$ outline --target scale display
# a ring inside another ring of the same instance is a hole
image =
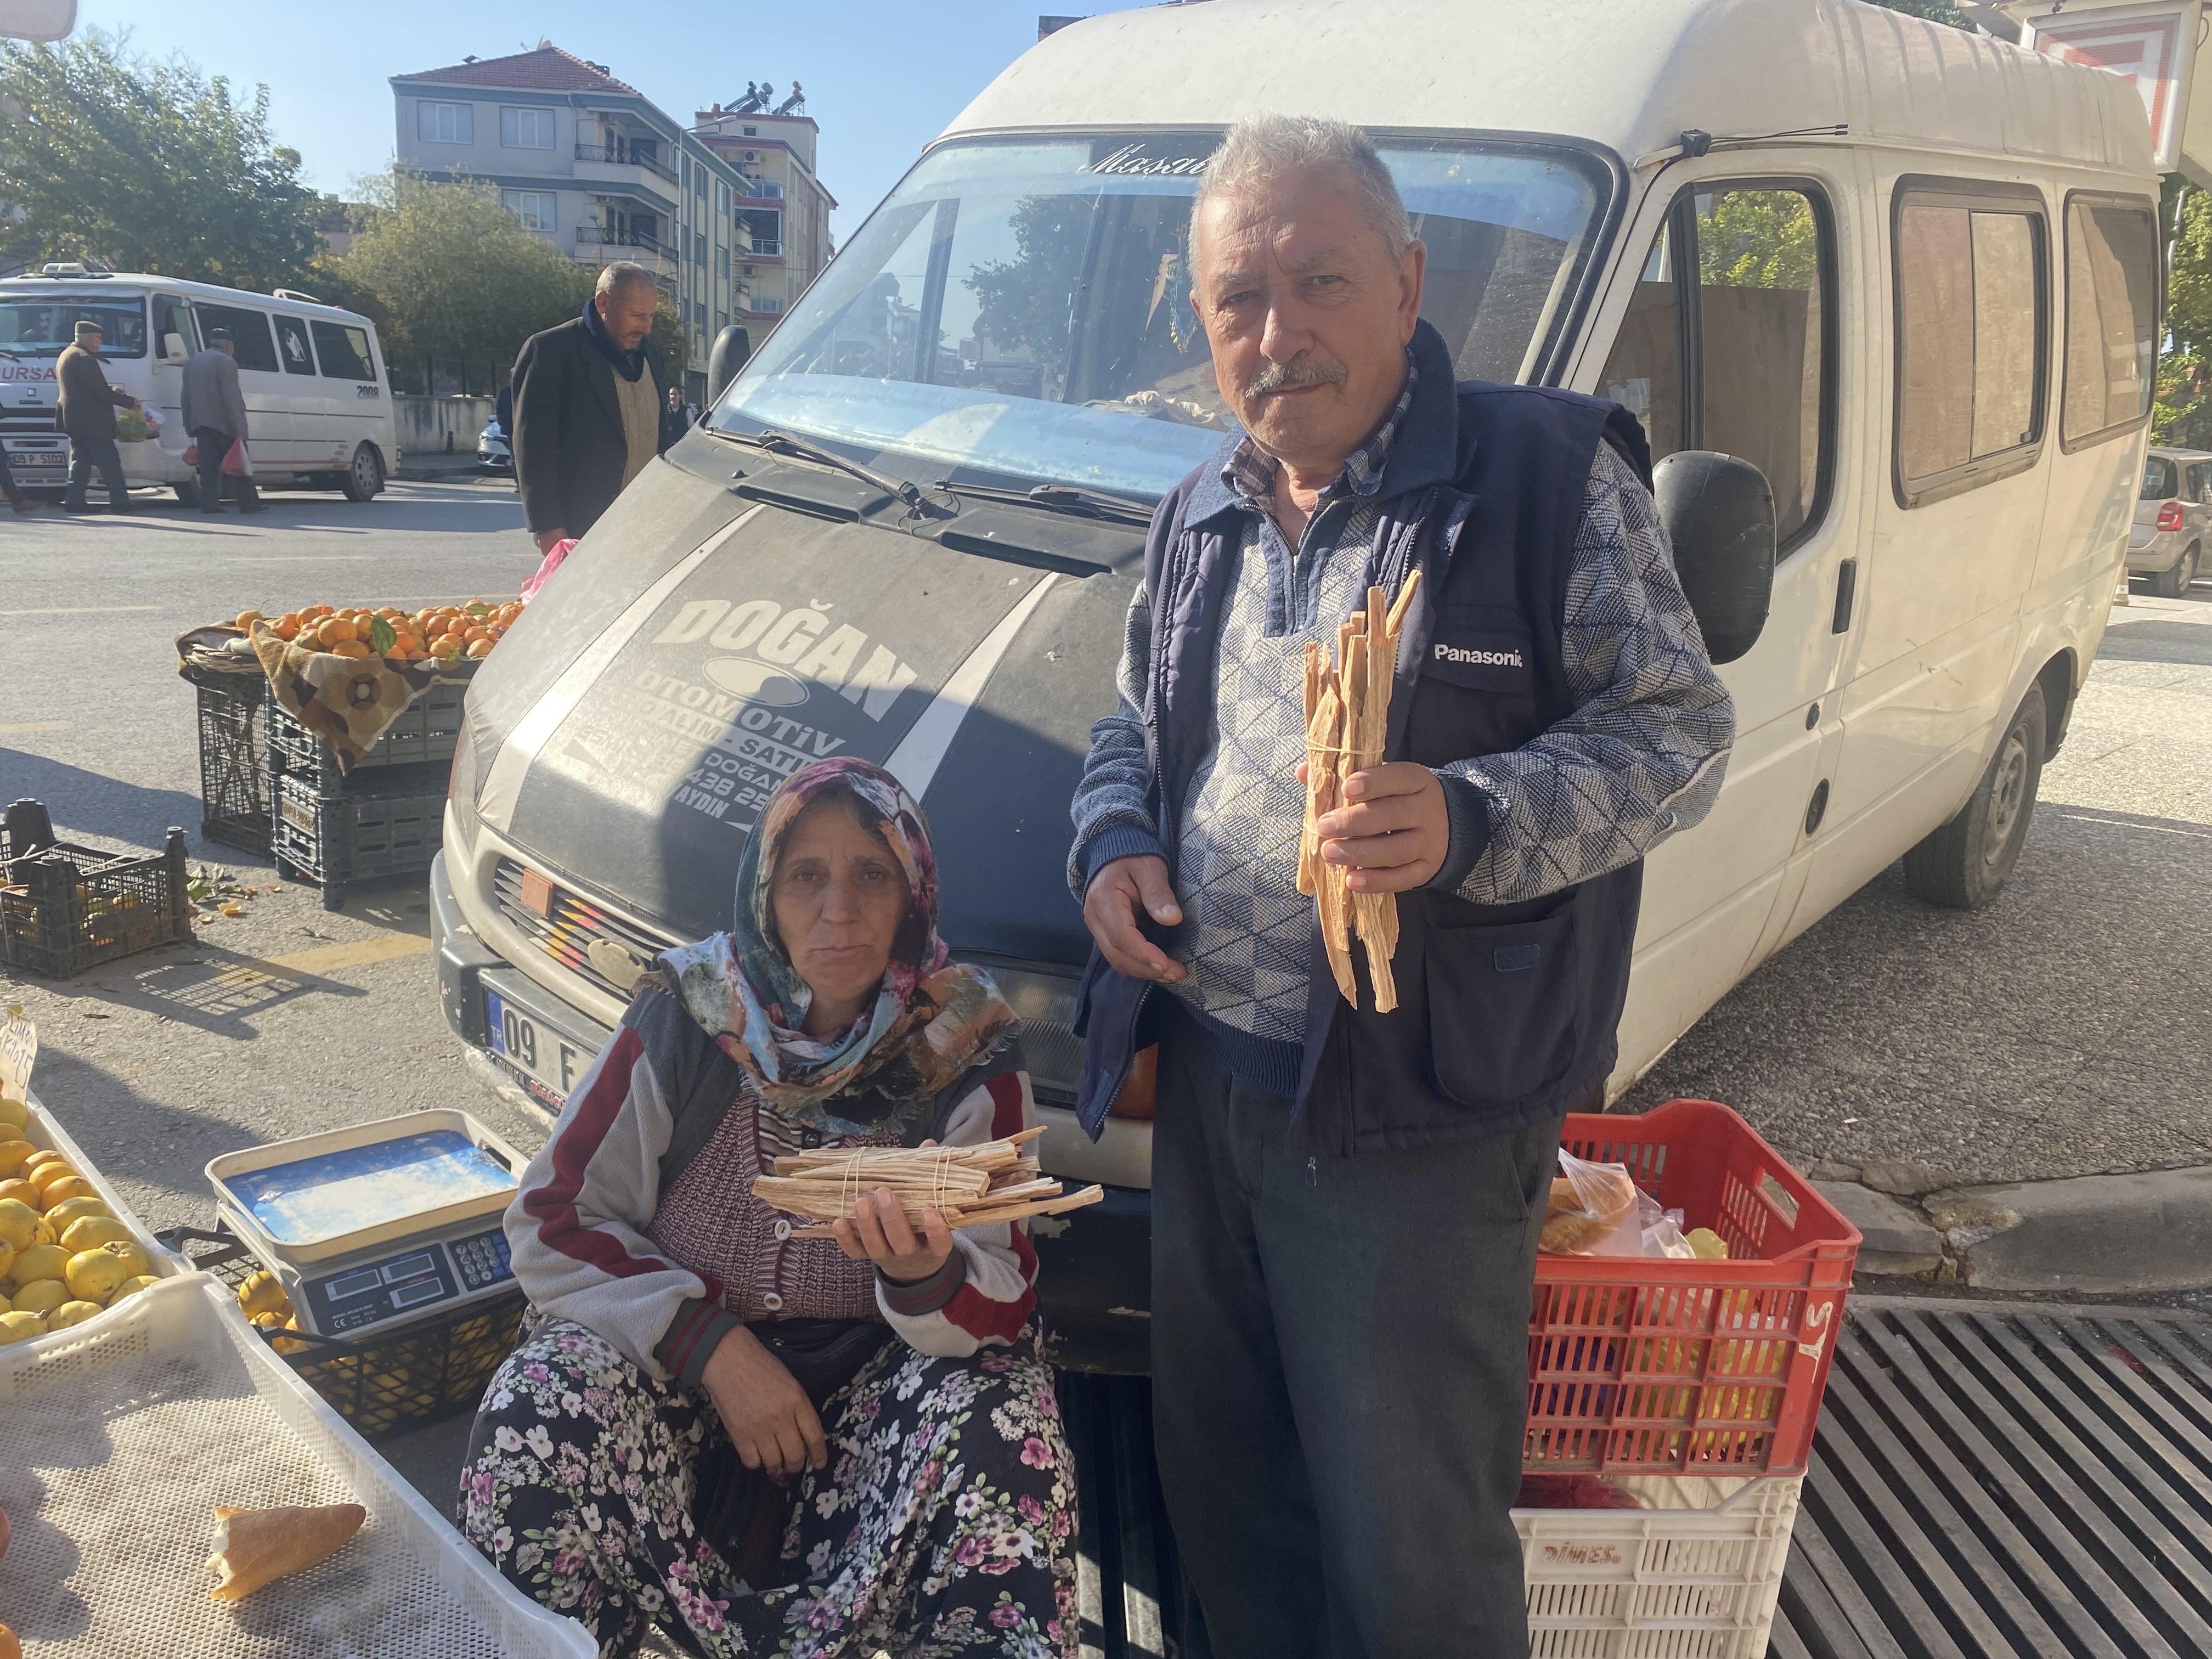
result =
[[[408,1216],[516,1190],[516,1176],[465,1135],[447,1129],[370,1144],[228,1176],[229,1193],[270,1240],[283,1246],[305,1247]]]
[[[412,1244],[382,1260],[348,1266],[323,1276],[301,1279],[310,1325],[321,1335],[339,1336],[410,1316],[454,1297],[468,1296],[514,1278],[504,1231],[497,1228],[448,1241]]]

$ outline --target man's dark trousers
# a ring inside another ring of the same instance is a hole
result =
[[[1518,1490],[1527,1401],[1527,1334],[1535,1253],[1563,1124],[1558,1115],[1517,1133],[1407,1150],[1310,1158],[1288,1146],[1291,1102],[1234,1078],[1178,1003],[1163,1023],[1152,1158],[1152,1355],[1157,1453],[1170,1519],[1218,1659],[1518,1659],[1528,1655],[1521,1553],[1508,1513]]]
[[[220,512],[225,477],[222,471],[222,463],[236,440],[234,434],[210,428],[195,428],[191,435],[198,447],[198,467],[201,509],[209,512]],[[235,495],[242,511],[258,506],[257,494],[251,478],[236,478]]]
[[[97,466],[112,511],[129,511],[129,497],[122,465],[115,440],[106,437],[71,437],[71,456],[64,506],[76,510],[88,507],[88,492],[94,470]]]

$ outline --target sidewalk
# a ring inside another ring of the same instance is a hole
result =
[[[433,482],[450,480],[458,477],[480,477],[487,481],[512,482],[512,475],[480,471],[473,453],[456,451],[403,453],[392,475],[395,479],[413,482]]]
[[[1828,1183],[1869,1237],[1861,1269],[2017,1291],[2149,1293],[2212,1285],[2212,586],[2179,601],[2139,594],[2113,618],[2061,754],[2045,770],[2028,844],[2003,896],[1979,914],[1938,910],[1911,897],[1893,866],[1756,973],[1679,1042],[1620,1105],[1635,1111],[1680,1094],[1723,1100],[1745,1114],[1794,1164]]]

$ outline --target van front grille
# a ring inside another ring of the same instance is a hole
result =
[[[494,896],[504,918],[547,957],[618,1000],[627,1001],[635,988],[636,978],[655,957],[680,941],[641,928],[577,893],[547,880],[541,900],[536,888],[540,878],[514,859],[501,857],[494,866]]]

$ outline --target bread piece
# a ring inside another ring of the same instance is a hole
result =
[[[1586,1183],[1595,1183],[1603,1194],[1603,1208],[1595,1214],[1583,1207],[1584,1201],[1573,1182],[1564,1176],[1555,1179],[1547,1208],[1547,1218],[1540,1237],[1540,1251],[1571,1254],[1587,1253],[1591,1247],[1615,1229],[1636,1202],[1636,1188],[1625,1171],[1615,1167],[1591,1166],[1584,1170],[1582,1179]]]
[[[214,1511],[218,1523],[213,1553],[206,1565],[224,1575],[209,1594],[216,1601],[234,1603],[276,1579],[319,1563],[343,1547],[365,1522],[368,1511],[357,1504],[258,1509],[217,1506]]]

